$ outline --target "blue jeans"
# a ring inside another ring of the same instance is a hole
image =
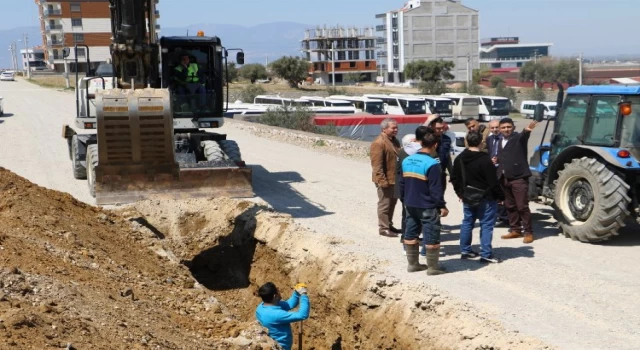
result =
[[[471,253],[472,231],[476,220],[479,220],[480,226],[481,256],[487,258],[492,257],[492,242],[494,225],[496,221],[497,209],[497,202],[494,200],[485,200],[475,207],[471,207],[467,204],[463,204],[464,216],[460,232],[460,245],[461,253]]]
[[[405,240],[409,241],[418,239],[422,230],[423,238],[423,243],[427,245],[436,245],[440,244],[440,235],[441,231],[440,216],[440,211],[435,208],[424,209],[407,206],[406,211],[407,216],[404,236]]]

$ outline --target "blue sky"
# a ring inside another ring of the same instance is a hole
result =
[[[461,0],[465,6],[480,10],[480,36],[519,36],[523,42],[553,42],[552,54],[571,55],[581,51],[588,55],[625,54],[640,54],[640,39],[635,24],[640,13],[640,0]],[[403,0],[195,0],[160,0],[161,21],[162,27],[180,27],[200,23],[220,23],[250,26],[255,24],[285,21],[313,25],[334,24],[363,26],[380,24],[375,15],[403,6]],[[34,25],[38,23],[36,6],[33,0],[12,1],[10,15],[5,15],[0,23],[0,30]]]

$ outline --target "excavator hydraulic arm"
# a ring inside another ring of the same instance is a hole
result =
[[[110,48],[118,87],[128,89],[132,88],[159,87],[157,70],[158,64],[158,49],[155,26],[155,0],[110,0],[111,21],[113,40]]]

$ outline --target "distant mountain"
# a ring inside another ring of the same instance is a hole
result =
[[[304,36],[304,30],[316,26],[290,22],[273,22],[275,23],[262,24],[250,27],[230,24],[196,24],[186,27],[171,27],[161,28],[160,36],[195,35],[200,29],[207,35],[220,37],[224,46],[228,48],[242,48],[245,53],[245,59],[247,63],[263,63],[267,60],[272,61],[284,55],[300,56],[300,41]],[[30,46],[42,45],[40,28],[35,26],[17,28],[6,30],[0,30],[0,68],[11,68],[10,51],[3,51],[13,42],[21,39],[24,33],[28,33]],[[24,49],[24,43],[18,42],[19,49]],[[21,61],[19,57],[19,65]]]
[[[30,47],[42,45],[42,37],[40,27],[36,26],[31,27],[22,27],[5,30],[0,30],[0,69],[8,69],[12,68],[11,52],[8,50],[12,42],[16,42],[17,49],[18,65],[22,67],[22,62],[19,50],[24,49],[24,42],[17,40],[22,40],[24,34],[28,34]]]
[[[247,63],[265,63],[266,60],[272,61],[284,55],[300,56],[301,41],[304,36],[304,29],[315,27],[311,25],[289,22],[273,22],[275,23],[262,24],[250,27],[227,24],[196,24],[186,27],[180,28],[166,27],[161,28],[160,35],[166,36],[185,35],[196,35],[197,31],[202,30],[207,35],[220,37],[224,46],[228,48],[241,48],[244,50]]]

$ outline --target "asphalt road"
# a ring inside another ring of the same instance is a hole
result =
[[[370,179],[370,167],[367,161],[352,160],[246,134],[230,124],[221,129],[239,143],[245,159],[254,169],[254,188],[257,196],[279,211],[290,214],[301,224],[320,234],[340,236],[352,242],[335,247],[349,253],[366,255],[378,259],[381,268],[403,283],[426,281],[456,298],[466,301],[483,310],[509,328],[567,349],[640,349],[640,305],[637,301],[637,292],[640,288],[639,251],[640,235],[631,232],[605,244],[581,244],[559,235],[547,207],[533,205],[536,241],[526,246],[519,240],[504,241],[498,237],[507,231],[503,228],[496,229],[493,242],[495,254],[506,260],[502,264],[488,266],[458,259],[458,232],[463,212],[449,189],[446,197],[452,213],[442,221],[451,231],[443,234],[443,250],[447,255],[441,263],[452,273],[436,277],[428,277],[423,273],[406,273],[406,260],[398,240],[378,236],[375,212],[376,194]],[[42,186],[69,193],[83,202],[92,203],[85,180],[73,180],[65,142],[61,137],[61,124],[72,124],[75,109],[73,94],[40,88],[24,81],[0,83],[0,95],[5,98],[5,116],[0,117],[0,165]],[[534,144],[541,127],[532,134],[530,144]],[[517,121],[519,129],[527,122]],[[476,231],[473,242],[479,242]]]

